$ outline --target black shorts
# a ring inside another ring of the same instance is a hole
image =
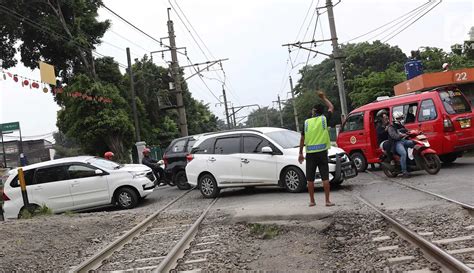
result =
[[[316,172],[316,168],[318,168],[320,176],[323,181],[325,180],[329,180],[329,171],[328,158],[328,154],[327,150],[325,151],[313,153],[306,153],[306,173],[307,181],[314,181],[315,179]]]

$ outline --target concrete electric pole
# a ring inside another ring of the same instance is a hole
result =
[[[228,129],[231,129],[231,125],[229,119],[229,114],[227,100],[225,89],[223,84],[222,86],[222,89],[224,102],[225,112],[227,125]]]
[[[293,85],[292,77],[290,75],[289,77],[290,84],[292,99],[292,106],[293,106],[295,122],[296,130],[298,132],[300,131],[299,126],[298,116],[297,111],[295,100]]]
[[[175,88],[177,104],[178,112],[179,116],[180,128],[181,136],[188,136],[187,120],[185,108],[183,100],[182,88],[181,83],[181,78],[179,64],[177,56],[177,51],[174,31],[173,22],[170,18],[170,12],[171,8],[168,8],[167,13],[168,11],[168,22],[167,22],[169,37],[171,56],[172,60],[171,65],[171,71],[175,84]]]
[[[279,94],[278,95],[277,101],[272,101],[278,103],[279,111],[280,123],[282,129],[283,127],[283,118],[281,104],[282,101],[281,100]]]
[[[332,46],[333,48],[333,56],[335,64],[335,69],[338,86],[340,100],[341,106],[341,112],[343,117],[341,118],[342,122],[347,116],[348,111],[347,110],[347,104],[342,71],[342,65],[341,60],[342,56],[341,56],[338,44],[333,9],[333,5],[331,0],[326,0],[326,4],[328,15],[330,29]]]

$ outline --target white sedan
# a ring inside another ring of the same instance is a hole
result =
[[[300,192],[306,188],[305,163],[299,164],[298,159],[300,134],[294,131],[278,128],[265,127],[261,128],[241,129],[222,132],[203,134],[194,145],[191,154],[187,155],[188,163],[185,170],[190,185],[199,187],[203,196],[210,198],[218,196],[221,188],[232,187],[244,187],[277,185],[285,188],[290,192]],[[346,179],[356,176],[357,172],[354,165],[342,149],[335,147],[331,147],[328,152],[329,160],[330,179],[332,184],[340,184]],[[316,182],[321,182],[320,176],[316,172]]]
[[[33,209],[45,205],[55,213],[71,210],[77,210],[110,204],[114,204],[124,209],[134,208],[140,199],[153,192],[156,178],[149,167],[139,164],[130,164],[122,165],[101,158],[89,156],[80,156],[55,160],[29,165],[23,168],[29,203]],[[3,196],[4,202],[4,212],[5,218],[18,218],[25,208],[22,197],[21,189],[18,177],[18,169],[9,170],[7,175],[3,176],[4,188]]]

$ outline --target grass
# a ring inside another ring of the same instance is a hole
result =
[[[253,235],[262,239],[270,239],[274,238],[279,235],[280,231],[279,227],[275,225],[267,225],[256,223],[251,223],[247,225],[249,226],[248,227],[251,235]]]
[[[66,211],[65,210],[64,215],[71,217],[74,217],[72,216],[76,215],[76,213],[72,211]]]
[[[45,205],[40,206],[42,207],[34,206],[33,206],[28,209],[22,209],[20,213],[20,218],[23,219],[30,219],[36,216],[41,216],[52,215],[53,213],[51,209]]]

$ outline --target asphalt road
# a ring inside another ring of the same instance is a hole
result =
[[[451,165],[444,165],[441,171],[436,175],[430,175],[423,171],[414,172],[410,179],[397,178],[387,179],[381,170],[370,170],[366,173],[361,173],[356,177],[346,181],[339,187],[331,189],[331,201],[337,204],[333,207],[324,207],[324,193],[321,185],[317,186],[315,195],[317,206],[308,208],[309,198],[307,192],[293,194],[287,193],[284,189],[276,187],[258,187],[253,189],[233,188],[221,190],[220,198],[213,208],[219,211],[230,215],[234,221],[298,220],[315,220],[325,218],[337,211],[352,208],[357,201],[356,197],[360,195],[372,201],[375,205],[389,210],[406,209],[414,209],[438,205],[447,202],[426,194],[403,186],[393,182],[397,181],[415,186],[469,204],[474,204],[474,157],[467,157],[459,159]],[[147,211],[162,206],[184,192],[174,187],[164,186],[158,188],[134,210],[137,214],[140,210]],[[201,202],[206,202],[197,189],[185,196],[186,201],[180,207],[192,206]],[[108,207],[88,211],[116,210],[116,208]]]

